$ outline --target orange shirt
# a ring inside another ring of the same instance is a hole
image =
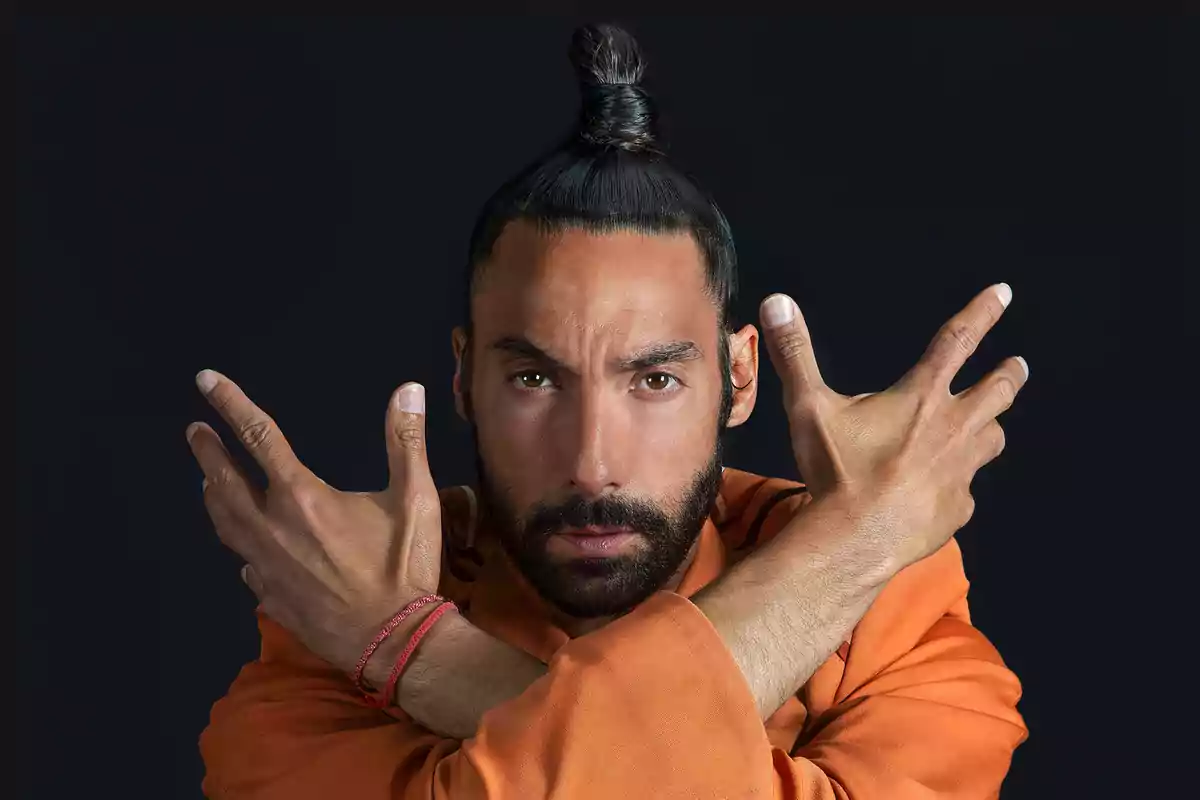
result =
[[[695,558],[676,591],[660,591],[630,613],[588,635],[572,639],[549,622],[546,606],[504,557],[487,531],[475,531],[475,498],[469,490],[442,490],[445,551],[440,592],[457,603],[471,623],[548,663],[548,672],[520,696],[487,712],[474,738],[464,741],[441,738],[416,724],[397,708],[385,713],[367,706],[344,674],[312,654],[283,628],[259,612],[261,657],[243,668],[225,697],[216,703],[199,743],[207,770],[203,788],[208,797],[264,800],[437,798],[443,800],[778,798],[793,800],[995,797],[1027,727],[1016,709],[1022,687],[990,642],[970,624],[961,552],[953,539],[936,554],[901,571],[883,589],[847,641],[764,725],[741,671],[706,616],[687,598],[776,533],[809,498],[801,485],[726,468],[716,511],[703,530]]]

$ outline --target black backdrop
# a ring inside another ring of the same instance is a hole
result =
[[[251,596],[238,579],[238,560],[217,543],[201,504],[200,479],[182,435],[191,419],[212,419],[191,380],[205,366],[225,371],[276,417],[305,461],[333,485],[375,489],[386,479],[381,420],[390,389],[411,378],[428,385],[430,458],[439,484],[471,480],[470,437],[452,412],[450,329],[458,320],[466,235],[484,197],[574,121],[576,93],[564,52],[575,20],[174,23],[24,20],[17,27],[17,381],[19,634],[24,651],[16,687],[25,748],[20,796],[199,797],[197,738],[212,703],[256,650]],[[1107,712],[1099,694],[1111,676],[1078,674],[1106,628],[1105,598],[1079,588],[1100,565],[1089,542],[1117,524],[1107,502],[1114,443],[1103,431],[1109,404],[1077,402],[1121,353],[1122,270],[1172,259],[1177,206],[1161,177],[1181,157],[1165,60],[1166,23],[1124,20],[629,20],[652,61],[647,80],[663,108],[674,157],[699,175],[732,219],[743,268],[740,320],[752,320],[765,293],[791,291],[806,312],[826,378],[848,394],[881,388],[904,371],[945,318],[990,282],[1009,281],[1016,298],[955,386],[965,386],[1011,353],[1027,357],[1032,380],[1004,421],[1009,449],[976,480],[977,515],[961,533],[975,618],[1023,680],[1031,738],[1017,753],[1005,797],[1112,796],[1115,776],[1103,764]],[[776,380],[766,360],[757,414],[730,439],[730,465],[793,476]]]

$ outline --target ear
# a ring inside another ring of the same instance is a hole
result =
[[[746,325],[739,331],[729,334],[730,369],[733,386],[732,406],[727,427],[735,427],[745,422],[753,411],[757,398],[759,357],[758,352],[758,333],[754,325]]]
[[[470,417],[468,410],[469,401],[465,396],[463,389],[463,376],[464,368],[469,368],[469,365],[463,365],[466,359],[469,342],[465,329],[459,325],[452,330],[452,347],[456,363],[453,381],[453,389],[456,411],[463,420],[470,422]]]

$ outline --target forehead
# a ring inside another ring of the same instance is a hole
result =
[[[473,323],[481,338],[522,334],[549,344],[571,333],[615,335],[633,345],[663,338],[690,338],[698,343],[707,342],[716,326],[717,312],[707,287],[702,250],[688,232],[649,234],[628,230],[600,233],[577,229],[546,233],[527,221],[510,223],[498,239],[482,272],[472,301]]]

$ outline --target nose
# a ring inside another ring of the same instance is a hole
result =
[[[574,440],[577,444],[572,455],[571,482],[573,488],[585,497],[595,497],[619,488],[621,482],[616,460],[621,423],[611,403],[606,402],[602,392],[593,390],[586,393],[579,399]]]

